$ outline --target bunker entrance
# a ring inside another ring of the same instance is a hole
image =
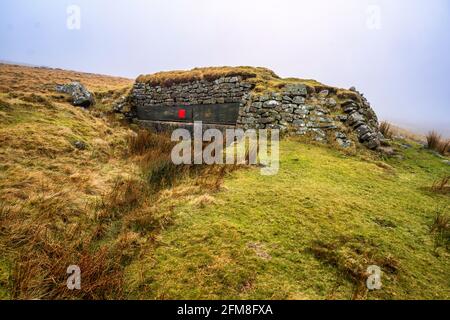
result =
[[[224,104],[195,105],[185,106],[162,106],[140,107],[137,108],[137,115],[140,120],[144,120],[168,122],[178,122],[191,123],[195,121],[201,121],[206,124],[217,124],[236,125],[239,114],[240,103],[226,103]]]

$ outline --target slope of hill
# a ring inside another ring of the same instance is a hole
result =
[[[450,167],[438,156],[412,141],[400,140],[392,143],[398,155],[387,157],[362,149],[344,152],[297,138],[282,140],[280,174],[264,178],[256,168],[186,168],[175,168],[168,161],[166,155],[171,146],[165,137],[134,131],[110,113],[113,101],[129,91],[132,80],[50,69],[0,65],[0,298],[29,298],[44,299],[65,298],[88,299],[116,298],[163,299],[259,298],[264,299],[450,299],[448,224],[440,222],[448,212],[450,201],[448,191],[434,192],[431,187],[435,181],[449,175]],[[88,111],[71,106],[66,97],[54,92],[54,84],[78,80],[95,93],[97,105]],[[365,286],[367,265],[379,265],[383,272],[381,290],[368,292]],[[66,268],[74,263],[82,269],[82,290],[69,292],[66,287]]]

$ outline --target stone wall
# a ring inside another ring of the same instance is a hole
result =
[[[204,80],[172,85],[167,87],[161,86],[152,86],[148,84],[137,82],[134,86],[129,98],[132,112],[138,106],[148,108],[155,106],[193,105],[231,103],[240,103],[239,117],[235,126],[246,129],[277,129],[300,135],[308,134],[318,141],[335,141],[342,147],[347,148],[358,142],[362,143],[372,150],[378,148],[383,137],[378,130],[378,121],[375,113],[364,96],[354,89],[340,93],[337,89],[327,87],[318,92],[314,88],[301,84],[287,84],[281,89],[276,92],[254,93],[252,84],[246,82],[240,77],[226,77],[211,81]]]
[[[214,81],[208,81],[204,80],[181,84],[177,84],[169,87],[153,86],[143,83],[136,83],[133,88],[131,99],[132,106],[142,106],[151,108],[152,106],[163,105],[172,106],[177,104],[192,105],[204,104],[237,103],[245,101],[245,95],[249,93],[252,87],[249,83],[244,83],[240,77],[230,77],[228,78],[221,78]]]

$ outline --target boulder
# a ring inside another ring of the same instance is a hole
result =
[[[72,103],[74,106],[78,106],[87,108],[94,104],[94,99],[93,94],[88,91],[83,85],[78,82],[71,82],[73,83],[62,85],[56,85],[56,91],[58,92],[67,94],[71,95],[72,99]]]

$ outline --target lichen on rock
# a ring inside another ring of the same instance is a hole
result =
[[[73,105],[87,108],[94,104],[95,102],[93,94],[86,89],[81,83],[77,82],[73,82],[69,84],[57,85],[56,87],[56,91],[62,93],[71,95]]]

